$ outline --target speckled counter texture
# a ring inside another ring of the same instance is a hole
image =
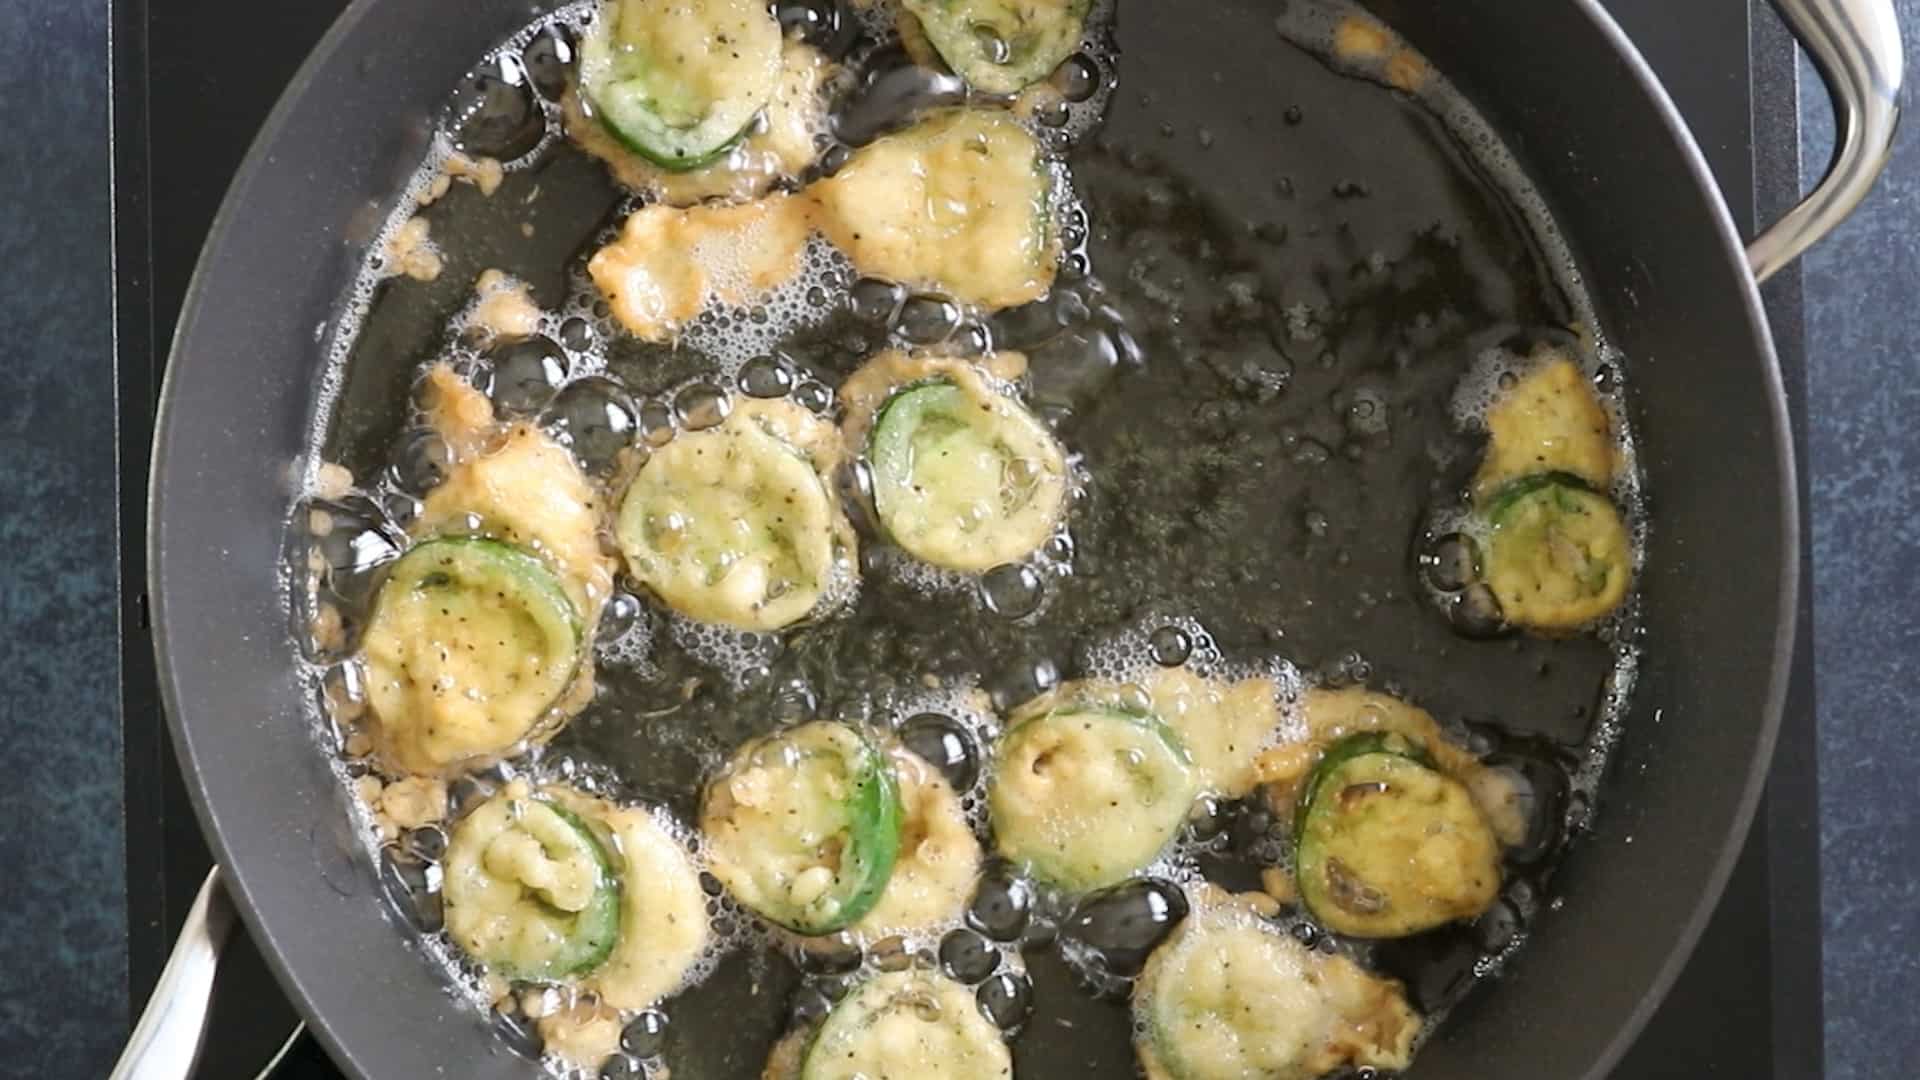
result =
[[[42,1078],[103,1076],[126,1032],[125,894],[115,612],[115,507],[105,0],[6,0],[0,13],[0,91],[9,130],[0,183],[0,454],[0,710],[0,775],[6,776],[0,851],[0,1076]]]
[[[1832,1080],[1914,1076],[1920,1072],[1920,787],[1914,770],[1920,762],[1920,485],[1920,126],[1911,113],[1883,186],[1857,218],[1809,255],[1806,272],[1817,681],[1818,686],[1827,1065]],[[1805,159],[1810,167],[1826,161],[1833,130],[1816,78],[1804,74]],[[1909,51],[1920,45],[1920,0],[1899,0]]]

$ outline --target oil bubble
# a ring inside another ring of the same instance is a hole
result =
[[[448,810],[451,817],[460,817],[486,799],[490,797],[493,791],[493,786],[475,777],[467,776],[453,780],[448,786]]]
[[[804,988],[795,995],[793,1003],[789,1011],[792,1026],[796,1029],[804,1029],[809,1028],[823,1021],[832,1009],[834,1001],[819,989],[813,988]]]
[[[875,508],[872,469],[864,459],[857,459],[845,464],[836,478],[836,485],[851,523],[857,529],[869,535],[878,535],[877,512]],[[878,572],[884,569],[881,559],[881,548],[869,545],[862,548],[860,555],[864,570]]]
[[[400,490],[417,495],[423,494],[441,482],[452,465],[452,454],[444,440],[435,432],[425,429],[417,429],[404,435],[394,455],[390,471],[392,481]]]
[[[963,355],[975,355],[988,353],[994,351],[994,341],[990,327],[986,323],[975,321],[967,321],[959,328],[952,347]]]
[[[1369,388],[1356,389],[1348,398],[1343,409],[1343,421],[1349,435],[1356,439],[1372,439],[1386,436],[1389,431],[1389,406],[1379,392]]]
[[[767,399],[784,397],[793,389],[794,376],[790,367],[777,356],[763,356],[751,360],[743,366],[737,377],[740,388],[748,396]]]
[[[1028,927],[1036,898],[1031,884],[1004,865],[997,865],[982,875],[972,902],[966,914],[967,924],[993,940],[1004,942],[1018,940]]]
[[[669,1021],[665,1014],[657,1010],[650,1009],[640,1013],[623,1028],[620,1041],[622,1048],[628,1053],[640,1058],[657,1057],[664,1047],[665,1037]]]
[[[980,595],[988,610],[1009,619],[1019,619],[1031,614],[1038,609],[1044,596],[1044,582],[1031,567],[1018,564],[1005,564],[985,572],[980,581]]]
[[[1001,310],[991,315],[989,325],[994,338],[1009,347],[1027,348],[1051,338],[1059,330],[1051,302],[1040,300]]]
[[[1148,639],[1149,651],[1155,663],[1169,667],[1180,666],[1186,662],[1192,651],[1192,640],[1183,628],[1167,625],[1158,628],[1151,632]]]
[[[545,135],[545,119],[518,59],[504,56],[469,74],[456,88],[448,107],[446,126],[455,147],[463,153],[509,161],[522,157],[533,150]]]
[[[873,278],[863,278],[853,284],[847,292],[847,304],[854,317],[863,321],[876,324],[890,323],[895,319],[906,299],[906,290],[899,285]]]
[[[950,932],[942,939],[939,949],[939,958],[942,969],[951,977],[970,986],[990,977],[1000,965],[1001,953],[979,933],[968,929],[957,929]]]
[[[1227,834],[1232,848],[1247,855],[1257,857],[1265,853],[1274,837],[1275,817],[1267,808],[1257,805],[1248,805],[1240,812],[1232,815],[1228,823]]]
[[[1184,893],[1172,882],[1148,878],[1131,881],[1084,897],[1061,929],[1062,943],[1097,966],[1100,973],[1124,977],[1136,976],[1144,967],[1150,953],[1178,926],[1189,910]]]
[[[1113,338],[1098,326],[1087,326],[1062,333],[1030,350],[1029,357],[1033,397],[1040,403],[1071,406],[1095,396],[1110,383],[1119,366],[1120,352]]]
[[[834,143],[826,148],[821,155],[819,168],[823,176],[830,176],[836,173],[850,160],[852,152],[848,145],[840,143]]]
[[[641,617],[643,606],[637,597],[629,593],[617,592],[609,598],[603,608],[596,635],[603,641],[616,640],[626,635]]]
[[[387,491],[380,498],[381,509],[392,524],[402,529],[406,529],[417,519],[423,508],[421,500],[407,493],[398,491]]]
[[[1510,945],[1524,928],[1524,921],[1520,913],[1510,902],[1502,901],[1495,904],[1474,921],[1472,928],[1479,947],[1488,953],[1496,953]]]
[[[637,411],[638,427],[641,437],[647,444],[656,448],[664,445],[672,439],[675,433],[674,409],[665,402],[655,399],[648,399],[640,404]]]
[[[1003,971],[993,975],[980,985],[975,995],[981,1011],[1006,1033],[1017,1033],[1024,1025],[1031,1013],[1033,1004],[1032,984],[1024,974]]]
[[[309,527],[325,524],[323,532],[315,528],[310,540],[325,563],[329,582],[341,593],[354,593],[357,586],[371,584],[361,580],[399,556],[403,539],[391,532],[384,520],[381,508],[358,496],[339,502],[313,503],[309,510]]]
[[[839,7],[833,0],[781,0],[775,7],[776,15],[784,34],[789,37],[797,36],[808,44],[823,49],[830,45],[839,34],[841,21]]]
[[[956,720],[941,713],[922,713],[909,718],[900,728],[899,737],[906,748],[939,770],[956,792],[963,793],[971,789],[979,773],[979,756],[973,736]]]
[[[438,826],[430,825],[409,830],[404,836],[403,843],[405,850],[416,858],[429,862],[437,861],[443,857],[447,849],[448,837],[445,831]]]
[[[870,957],[875,967],[885,972],[897,972],[906,970],[913,965],[914,958],[903,938],[896,935],[886,938],[875,944],[870,953]]]
[[[968,93],[967,85],[959,76],[917,65],[901,46],[894,45],[874,51],[867,59],[867,73],[833,116],[833,134],[842,145],[835,149],[862,146],[887,133],[905,126],[917,115],[930,108],[965,103]]]
[[[647,1070],[643,1063],[634,1056],[626,1053],[617,1053],[610,1056],[602,1062],[598,1074],[599,1080],[646,1080]]]
[[[558,101],[566,90],[575,56],[575,46],[571,32],[564,24],[556,23],[543,28],[526,46],[521,55],[521,61],[529,82],[542,97],[550,101]]]
[[[1437,538],[1423,558],[1427,581],[1437,591],[1449,593],[1460,592],[1479,579],[1480,573],[1480,561],[1477,545],[1473,538],[1462,533],[1456,532]]]
[[[1447,608],[1453,627],[1464,636],[1480,639],[1500,636],[1507,629],[1501,604],[1492,589],[1484,584],[1475,584],[1457,594]]]
[[[492,370],[491,396],[496,407],[507,413],[533,413],[546,406],[569,375],[570,361],[558,344],[543,335],[509,342],[495,347],[488,352],[487,360]]]
[[[796,678],[787,681],[774,690],[769,708],[772,718],[779,723],[797,723],[811,717],[818,707],[818,697],[805,681]]]
[[[365,708],[366,692],[360,666],[354,663],[345,663],[331,666],[323,677],[323,698],[340,706],[354,709]]]
[[[995,27],[986,23],[977,23],[971,29],[979,50],[990,63],[1001,65],[1007,64],[1012,58],[1011,46]]]
[[[849,933],[843,931],[833,935],[808,941],[794,950],[794,961],[801,971],[817,975],[843,975],[856,970],[864,963],[865,955],[858,941]]]
[[[1058,935],[1058,925],[1050,918],[1043,916],[1032,920],[1020,940],[1021,949],[1025,950],[1051,947],[1056,942]]]
[[[1005,712],[1054,688],[1060,680],[1058,666],[1049,658],[1041,657],[1020,661],[1000,671],[987,688],[996,710]]]
[[[577,352],[584,352],[594,345],[596,336],[592,326],[587,320],[577,317],[567,318],[560,326],[558,331],[561,344]]]
[[[1190,815],[1188,826],[1194,838],[1203,843],[1208,843],[1225,832],[1231,824],[1233,814],[1228,804],[1209,794],[1196,801],[1194,809]]]
[[[1101,81],[1100,69],[1096,61],[1085,53],[1077,53],[1064,60],[1053,74],[1051,80],[1053,86],[1067,102],[1080,103],[1089,100],[1099,89]]]
[[[908,298],[901,304],[893,320],[893,329],[900,337],[913,344],[930,345],[945,341],[953,335],[960,323],[961,313],[957,305],[941,297],[916,295]]]
[[[825,414],[832,409],[833,401],[833,391],[821,382],[811,380],[796,388],[793,397],[796,402],[818,414]]]
[[[717,426],[724,421],[731,410],[731,401],[720,388],[709,383],[697,383],[681,390],[674,398],[674,410],[682,427],[689,431],[698,431]]]
[[[545,425],[564,443],[570,447],[584,468],[591,472],[603,472],[611,467],[617,454],[632,443],[637,422],[633,406],[624,389],[610,378],[592,377],[571,383],[555,397],[545,414]]]
[[[1513,804],[1526,819],[1526,830],[1521,842],[1507,851],[1507,857],[1518,866],[1530,866],[1544,862],[1558,851],[1564,841],[1572,792],[1567,772],[1539,753],[1518,753],[1503,750],[1486,758],[1484,764],[1504,776],[1511,786]]]
[[[439,871],[436,866],[396,847],[389,846],[382,851],[380,871],[381,884],[390,902],[419,932],[431,934],[439,931],[444,921],[442,902],[438,891]]]
[[[495,1033],[513,1052],[529,1058],[538,1058],[543,1050],[543,1041],[531,1019],[516,1004],[512,1008],[495,1011],[490,1026]]]

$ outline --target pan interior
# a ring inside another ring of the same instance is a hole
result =
[[[1401,692],[1537,780],[1544,841],[1490,918],[1372,950],[1372,962],[1406,980],[1417,1005],[1437,1017],[1459,1002],[1523,939],[1564,843],[1584,827],[1637,660],[1637,625],[1627,617],[1583,637],[1473,639],[1447,617],[1420,573],[1436,513],[1457,502],[1480,449],[1459,408],[1460,387],[1486,375],[1489,359],[1551,344],[1581,350],[1621,419],[1634,365],[1604,344],[1590,302],[1538,199],[1473,112],[1431,71],[1412,93],[1386,67],[1333,56],[1330,35],[1349,9],[1296,2],[1283,8],[1225,3],[1174,12],[1131,7],[1117,14],[1117,87],[1104,97],[1105,117],[1065,154],[1076,188],[1063,220],[1082,223],[1070,256],[1084,265],[1046,301],[979,322],[995,343],[1031,355],[1034,398],[1082,466],[1067,539],[1026,574],[979,582],[921,577],[874,559],[852,611],[779,638],[703,635],[631,597],[602,629],[598,698],[527,769],[693,817],[701,779],[739,741],[804,714],[893,723],[952,708],[954,686],[978,686],[1002,710],[1060,682],[1150,660],[1157,631],[1183,634],[1193,663],[1323,685],[1360,683]],[[422,211],[444,262],[434,281],[367,275],[355,289],[314,426],[317,455],[363,481],[345,504],[370,531],[394,535],[416,437],[411,392],[423,362],[449,355],[486,372],[448,333],[483,269],[498,269],[528,283],[570,357],[579,392],[562,391],[544,417],[575,430],[611,400],[640,412],[711,384],[726,391],[730,366],[711,349],[643,346],[613,331],[579,269],[628,205],[600,166],[562,139],[548,138],[489,195],[459,184]],[[756,1076],[810,973],[748,934],[711,977],[668,1003],[668,1061],[685,1076]],[[1036,1010],[1014,1045],[1019,1075],[1124,1074],[1133,1067],[1125,1009],[1086,990],[1087,973],[1044,944],[1025,951]],[[878,321],[859,311],[852,282],[828,273],[818,309],[776,344],[799,395],[836,386],[865,356],[914,334],[912,307]],[[1207,867],[1232,885],[1251,885],[1256,867],[1233,851]],[[404,852],[377,852],[410,907]],[[1212,68],[1155,62],[1159,55],[1214,57]],[[309,655],[311,677],[324,682],[337,655]],[[1245,806],[1228,810],[1234,828],[1259,829]],[[351,589],[333,598],[354,614]]]

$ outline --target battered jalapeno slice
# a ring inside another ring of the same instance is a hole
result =
[[[1498,839],[1466,787],[1433,767],[1416,745],[1398,734],[1371,732],[1348,737],[1330,748],[1303,787],[1296,819],[1298,889],[1308,911],[1327,929],[1354,937],[1385,938],[1405,936],[1482,913],[1496,898],[1501,880]]]
[[[412,771],[435,772],[468,759],[502,753],[527,735],[572,682],[581,658],[582,630],[578,614],[560,579],[540,558],[510,544],[479,538],[443,538],[418,543],[396,562],[379,592],[362,643],[369,699],[387,752],[397,765]]]
[[[621,932],[621,887],[603,843],[587,820],[547,799],[522,793],[496,795],[455,825],[447,849],[443,889],[446,930],[456,943],[494,972],[508,979],[552,982],[587,973],[606,960]]]
[[[1015,724],[996,748],[988,805],[998,851],[1040,878],[1069,891],[1087,891],[1120,882],[1155,859],[1179,830],[1201,788],[1201,779],[1178,735],[1154,714],[1097,703],[1066,703]]]
[[[595,252],[586,265],[589,275],[621,327],[645,342],[670,342],[703,312],[716,307],[745,308],[757,303],[799,273],[810,230],[805,199],[776,193],[745,203],[707,203],[681,208],[654,202],[641,207],[628,216],[615,240]]]
[[[679,988],[707,949],[710,931],[706,908],[708,898],[700,886],[699,873],[683,844],[654,814],[643,808],[618,807],[578,798],[574,802],[590,802],[618,852],[621,903],[620,932],[615,946],[584,983],[605,1005],[620,1009],[645,1009]]]
[[[877,941],[893,934],[918,932],[956,921],[972,896],[981,861],[980,848],[959,798],[938,770],[910,751],[898,748],[890,754],[902,806],[899,847],[895,863],[884,891],[874,906],[849,930],[868,941]]]
[[[1540,474],[1563,473],[1598,491],[1610,486],[1619,462],[1608,416],[1592,382],[1570,358],[1554,354],[1542,360],[1497,399],[1487,411],[1488,446],[1473,483],[1476,501],[1491,498],[1510,483]]]
[[[814,462],[756,415],[741,409],[715,428],[681,434],[652,454],[624,494],[614,531],[631,573],[676,610],[692,618],[755,631],[775,630],[808,616],[827,592],[846,544],[844,519]],[[832,437],[832,427],[808,417]]]
[[[1030,413],[1007,396],[938,379],[902,390],[882,406],[873,427],[868,448],[876,510],[889,537],[912,555],[936,566],[978,572],[1025,556],[1040,547],[1054,531],[1065,508],[1067,494],[1065,457],[1049,431]]]
[[[743,201],[762,194],[781,178],[796,179],[819,156],[815,137],[825,130],[827,118],[826,86],[835,68],[817,49],[791,38],[783,45],[781,70],[769,102],[740,138],[710,161],[695,168],[662,167],[631,149],[628,143],[613,133],[600,112],[575,89],[565,93],[561,101],[562,122],[569,137],[585,152],[605,162],[616,182],[672,207],[692,207],[708,200]]]
[[[904,0],[904,7],[918,18],[930,43],[953,70],[974,87],[991,93],[1010,94],[1048,77],[1079,44],[1089,0]]]
[[[1369,974],[1344,956],[1314,951],[1243,903],[1204,886],[1192,897],[1193,909],[1181,926],[1155,950],[1132,993],[1139,1056],[1148,1080],[1313,1080],[1348,1065],[1395,1070],[1407,1066],[1419,1022],[1396,983]]]
[[[878,902],[895,865],[899,844],[902,812],[895,778],[888,759],[855,730],[840,724],[819,720],[746,743],[706,789],[700,818],[714,873],[740,903],[773,922],[804,935],[832,933],[858,920]]]
[[[990,308],[1012,307],[1045,295],[1057,272],[1057,251],[1051,226],[1052,175],[1033,137],[1004,111],[984,109],[955,109],[931,115],[907,129],[883,137],[855,151],[844,168],[810,188],[820,208],[819,227],[862,274],[945,294],[958,301]]]
[[[601,4],[593,24],[581,44],[580,83],[582,95],[605,128],[630,149],[662,169],[688,171],[714,161],[745,135],[772,98],[782,69],[782,35],[768,5],[758,0],[610,0]]]
[[[1546,631],[1572,630],[1612,612],[1624,598],[1631,578],[1632,557],[1629,537],[1619,512],[1607,498],[1583,487],[1576,477],[1552,473],[1516,480],[1493,498],[1485,515],[1490,529],[1485,575],[1508,623]]]
[[[1011,1056],[1001,1031],[981,1013],[969,988],[935,973],[907,971],[879,975],[855,988],[828,1015],[805,1052],[799,1072],[800,1080],[869,1080],[894,1077],[921,1080],[998,1080],[1012,1076]]]

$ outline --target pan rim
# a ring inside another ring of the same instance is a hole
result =
[[[1626,65],[1629,74],[1648,97],[1668,135],[1680,151],[1693,185],[1708,195],[1709,212],[1725,256],[1739,267],[1740,297],[1758,353],[1756,357],[1766,397],[1769,430],[1781,483],[1778,529],[1781,541],[1777,609],[1767,686],[1756,745],[1731,822],[1713,859],[1706,883],[1671,950],[1632,1012],[1585,1074],[1586,1080],[1606,1080],[1633,1046],[1688,964],[1724,894],[1751,830],[1771,767],[1785,708],[1797,632],[1801,561],[1798,465],[1791,436],[1791,422],[1778,354],[1758,283],[1753,276],[1743,240],[1725,198],[1698,143],[1674,101],[1641,52],[1598,0],[1578,0],[1576,6]]]
[[[1788,408],[1774,341],[1760,292],[1747,265],[1744,243],[1698,143],[1649,63],[1598,0],[1576,0],[1575,6],[1624,64],[1680,153],[1694,186],[1703,191],[1723,255],[1740,268],[1741,297],[1767,400],[1769,433],[1781,479],[1779,587],[1769,675],[1756,746],[1739,799],[1701,892],[1652,982],[1585,1075],[1590,1080],[1604,1080],[1635,1042],[1686,966],[1722,897],[1756,815],[1784,715],[1801,584],[1798,467],[1790,435]],[[234,854],[199,776],[199,753],[181,707],[180,683],[168,632],[170,603],[162,521],[170,447],[181,416],[175,401],[184,342],[207,302],[208,253],[223,248],[240,206],[270,158],[294,109],[368,12],[389,0],[352,0],[296,71],[251,142],[217,210],[184,298],[155,412],[146,519],[154,657],[169,733],[200,828],[227,878],[241,916],[274,975],[332,1057],[349,1074],[365,1078],[377,1072],[339,1036],[302,973],[289,964],[261,912],[259,887]]]
[[[183,298],[155,411],[146,525],[153,646],[163,708],[175,756],[185,776],[184,784],[206,841],[247,932],[274,977],[308,1027],[342,1071],[360,1080],[379,1075],[337,1032],[300,971],[290,964],[262,915],[258,892],[242,862],[233,858],[233,849],[209,802],[205,784],[201,782],[195,744],[184,716],[167,630],[170,603],[162,541],[165,464],[175,423],[175,392],[185,339],[208,297],[209,253],[222,246],[240,206],[282,135],[291,114],[366,14],[386,0],[351,0],[299,66],[257,131],[218,206]]]

